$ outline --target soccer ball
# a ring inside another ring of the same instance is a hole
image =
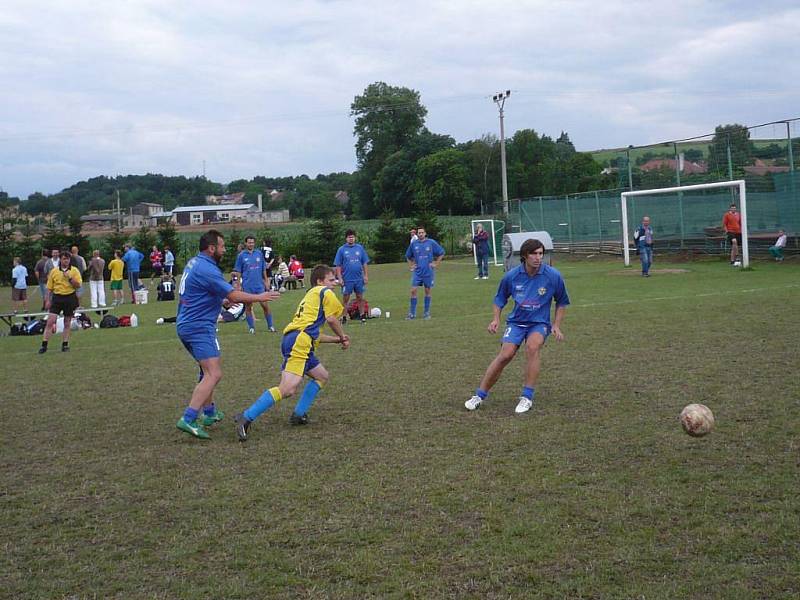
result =
[[[682,411],[679,418],[681,424],[685,432],[691,436],[696,437],[701,437],[711,432],[715,424],[715,419],[711,410],[706,406],[702,404],[689,404]]]
[[[370,311],[370,316],[373,318],[377,318],[381,317],[382,313],[381,309],[378,307],[373,307]]]
[[[734,261],[733,266],[736,267],[741,267],[742,264],[740,260],[739,261],[738,259]]]

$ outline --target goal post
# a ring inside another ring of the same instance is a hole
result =
[[[685,193],[727,188],[738,192],[739,202],[739,210],[741,217],[742,239],[742,267],[749,267],[749,251],[748,238],[746,192],[744,179],[720,182],[665,188],[621,192],[622,247],[625,267],[630,265],[629,227],[628,212],[628,199],[634,199],[641,196],[654,196],[666,194],[679,194],[679,198],[683,198]]]
[[[502,260],[502,254],[499,250],[502,246],[502,238],[504,234],[505,226],[505,222],[491,219],[475,219],[471,221],[471,229],[472,237],[475,236],[477,223],[483,225],[484,230],[488,232],[490,236],[490,248],[493,264],[496,266],[501,266],[504,264]],[[477,266],[477,255],[475,247],[473,243],[473,256],[474,262]]]

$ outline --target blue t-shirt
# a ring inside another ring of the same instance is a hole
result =
[[[416,276],[422,278],[433,276],[433,270],[430,265],[435,259],[445,254],[443,248],[434,240],[427,237],[424,241],[416,240],[412,241],[407,250],[406,257],[409,260],[414,260],[416,265],[415,272]]]
[[[263,254],[261,250],[255,249],[253,251],[243,250],[237,257],[233,270],[242,274],[242,286],[244,291],[251,293],[260,293],[265,290],[264,279],[264,274],[266,265]]]
[[[224,278],[220,269],[213,259],[206,254],[200,253],[189,261],[186,265],[181,278],[178,292],[180,296],[176,323],[177,329],[187,331],[208,330],[213,334],[223,300],[234,288]]]
[[[507,272],[501,280],[493,303],[502,309],[507,303],[509,298],[513,297],[516,305],[507,318],[507,324],[528,325],[539,323],[550,324],[550,314],[551,302],[555,302],[556,306],[565,306],[570,304],[566,288],[561,274],[554,268],[542,263],[537,274],[529,277],[523,264]]]
[[[144,258],[143,254],[134,248],[131,248],[126,251],[122,257],[122,260],[126,263],[129,272],[139,272],[141,263]]]
[[[352,245],[345,244],[340,247],[337,252],[334,261],[334,266],[341,268],[344,282],[350,283],[354,283],[363,281],[363,266],[371,261],[370,260],[365,249],[361,244],[356,243]]]
[[[19,289],[27,289],[27,285],[26,280],[28,274],[27,270],[25,266],[20,264],[12,268],[12,278],[14,281],[14,288]]]

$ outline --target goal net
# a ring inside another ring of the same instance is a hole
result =
[[[749,266],[749,255],[747,215],[747,200],[744,180],[721,182],[666,188],[621,192],[622,244],[625,267],[630,265],[630,253],[633,231],[645,215],[650,217],[656,243],[666,245],[667,249],[698,250],[709,253],[724,253],[729,251],[727,239],[722,229],[722,217],[732,203],[738,207],[741,216],[742,236],[741,251],[743,268]]]
[[[482,225],[484,230],[489,233],[490,256],[495,266],[503,266],[502,253],[502,240],[505,228],[505,223],[501,221],[489,219],[477,219],[471,221],[471,230],[473,238],[478,224]],[[475,264],[477,265],[477,259],[476,250],[473,244],[473,256]]]

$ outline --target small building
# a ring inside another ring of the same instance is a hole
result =
[[[205,197],[206,203],[216,205],[238,205],[243,203],[245,195],[245,192],[236,192],[220,195],[209,195]]]
[[[178,207],[172,210],[172,221],[180,226],[236,222],[262,222],[279,223],[290,221],[289,210],[268,211],[262,212],[256,204],[222,204],[218,205],[205,205],[182,207]]]
[[[157,213],[162,213],[164,209],[163,205],[154,203],[146,202],[141,202],[134,205],[131,209],[131,213],[135,215],[139,215],[147,217],[151,217]]]

